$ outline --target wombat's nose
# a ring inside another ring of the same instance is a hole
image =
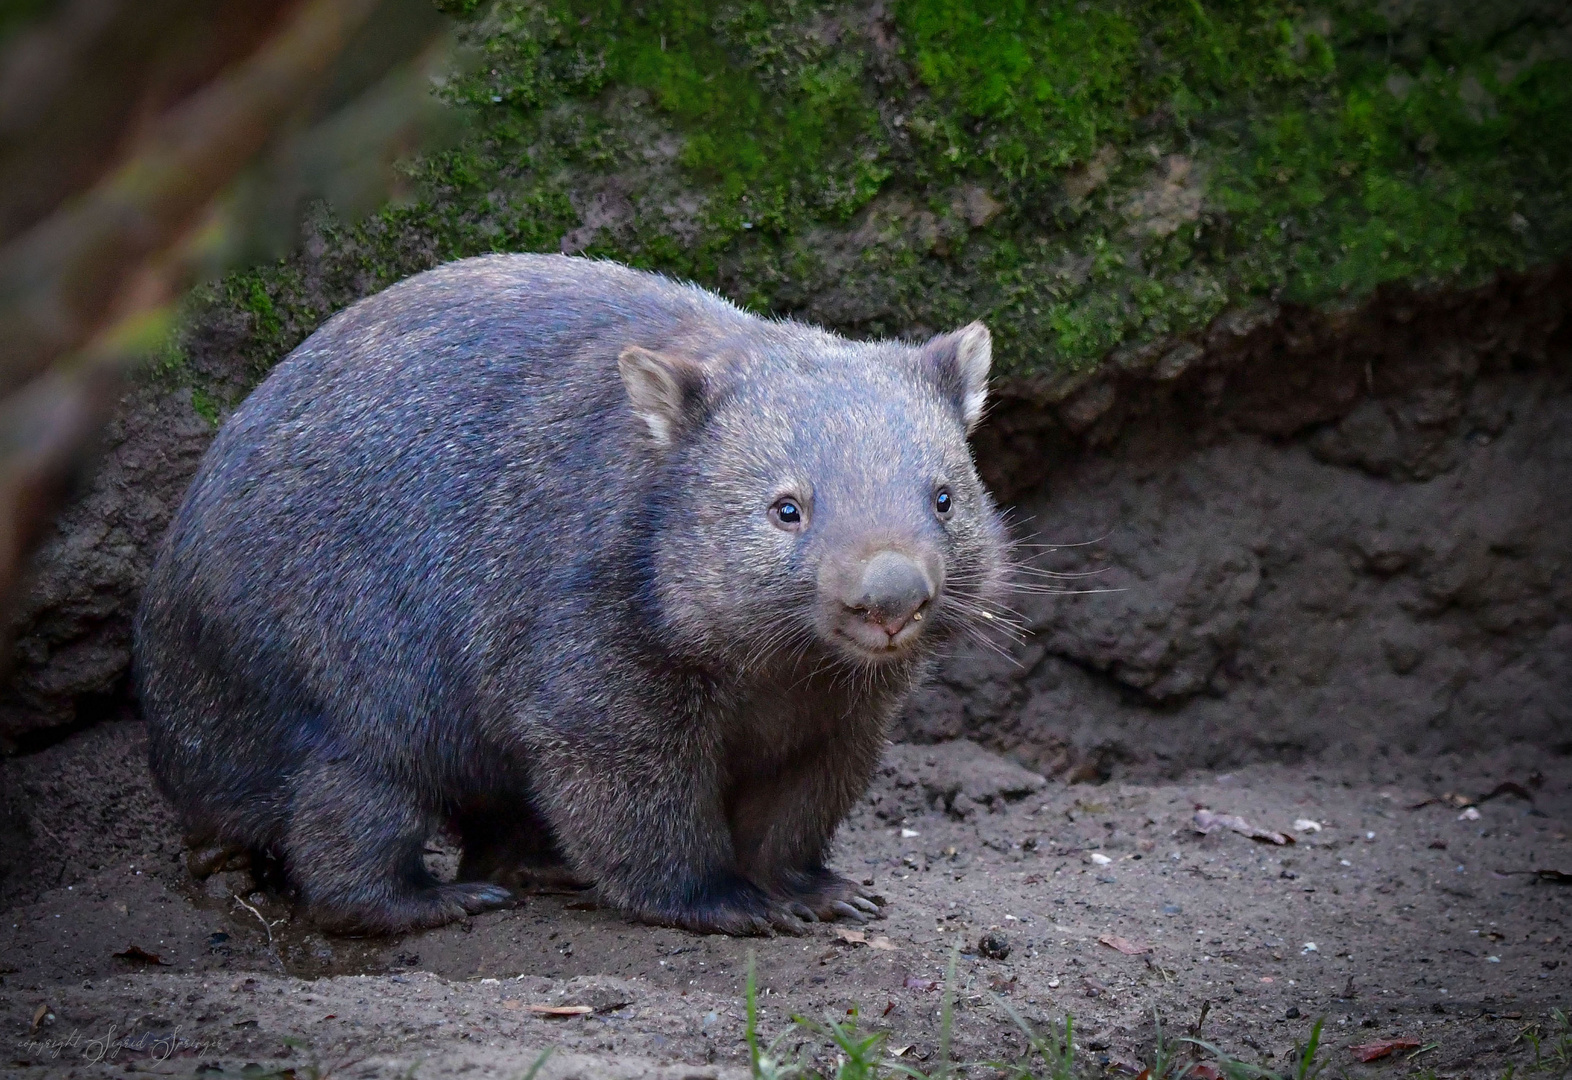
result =
[[[866,563],[852,597],[848,599],[847,606],[892,636],[900,631],[934,595],[934,589],[930,577],[916,561],[895,551],[887,550],[878,553]]]

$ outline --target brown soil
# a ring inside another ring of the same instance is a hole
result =
[[[520,1076],[545,1047],[558,1047],[542,1077],[719,1077],[745,1074],[743,987],[747,953],[756,951],[765,1035],[780,1033],[791,1015],[845,1017],[851,1007],[914,1067],[936,1064],[940,981],[953,943],[959,941],[955,1054],[963,1061],[1012,1056],[1022,1044],[1001,1000],[1045,1030],[1073,1014],[1085,1072],[1137,1070],[1153,1056],[1156,1015],[1170,1040],[1189,1033],[1206,1007],[1201,1036],[1243,1059],[1279,1070],[1318,1017],[1326,1017],[1326,1058],[1348,1076],[1432,1069],[1441,1076],[1496,1076],[1533,1060],[1523,1031],[1572,1006],[1572,889],[1522,872],[1572,869],[1572,759],[1508,750],[1486,757],[1414,759],[1396,755],[1299,768],[1268,764],[1153,783],[1049,783],[968,743],[892,747],[879,782],[842,831],[835,864],[887,897],[887,916],[846,941],[842,926],[820,925],[808,937],[741,940],[633,925],[579,896],[530,896],[513,909],[387,941],[326,938],[296,920],[282,900],[253,893],[243,872],[191,882],[170,814],[148,784],[141,724],[125,719],[3,764],[10,804],[0,839],[13,872],[0,885],[0,1073],[19,1076],[242,1075],[247,1065],[349,1076]],[[1280,847],[1222,828],[1203,836],[1193,826],[1197,806],[1297,837]],[[1415,1060],[1356,1065],[1348,1045],[1407,1036],[1430,1048]],[[1520,785],[1468,811],[1434,796],[1487,794],[1504,781]],[[783,1047],[833,1065],[822,1040],[802,1032]],[[530,1009],[583,1004],[592,1012],[554,1019]],[[978,944],[989,933],[1000,936],[1008,955],[987,957]],[[1102,941],[1114,935],[1147,951],[1131,956]],[[454,864],[438,837],[433,862]]]

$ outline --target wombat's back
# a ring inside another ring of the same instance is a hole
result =
[[[574,646],[591,653],[596,623],[593,598],[626,595],[625,583],[605,580],[638,565],[637,551],[606,558],[645,466],[617,370],[617,350],[632,340],[653,348],[762,325],[708,294],[614,265],[555,256],[514,255],[465,260],[410,279],[337,315],[286,359],[229,419],[213,444],[157,557],[137,622],[137,672],[156,776],[202,832],[243,821],[256,833],[257,808],[278,797],[280,778],[326,748],[439,787],[454,770],[472,771],[488,725],[497,724],[483,690],[506,654],[523,655],[540,634],[552,633],[556,677],[574,666]]]

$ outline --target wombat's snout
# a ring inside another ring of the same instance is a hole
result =
[[[879,651],[894,650],[918,634],[926,605],[935,597],[936,589],[932,576],[917,560],[896,550],[886,549],[876,553],[848,577],[848,587],[842,592],[841,601],[847,613],[841,631],[864,648]]]

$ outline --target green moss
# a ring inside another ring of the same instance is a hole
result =
[[[315,252],[231,277],[214,296],[250,321],[247,353],[259,373],[337,307],[435,262],[488,251],[575,249],[699,280],[758,310],[798,314],[856,334],[922,333],[982,316],[995,330],[1004,371],[1089,366],[1119,347],[1196,331],[1227,307],[1267,295],[1314,305],[1364,296],[1387,282],[1466,286],[1496,271],[1564,258],[1572,244],[1572,55],[1565,26],[1526,3],[1493,5],[1427,0],[1401,6],[1346,0],[1311,9],[1285,0],[1115,0],[1096,4],[1023,0],[899,0],[878,17],[865,6],[824,2],[495,0],[459,30],[480,62],[442,92],[475,120],[465,144],[407,165],[412,199],[357,222],[320,219]]]
[[[209,391],[200,386],[192,387],[191,396],[191,403],[194,412],[211,425],[217,427],[222,410],[220,403],[215,399]]]

